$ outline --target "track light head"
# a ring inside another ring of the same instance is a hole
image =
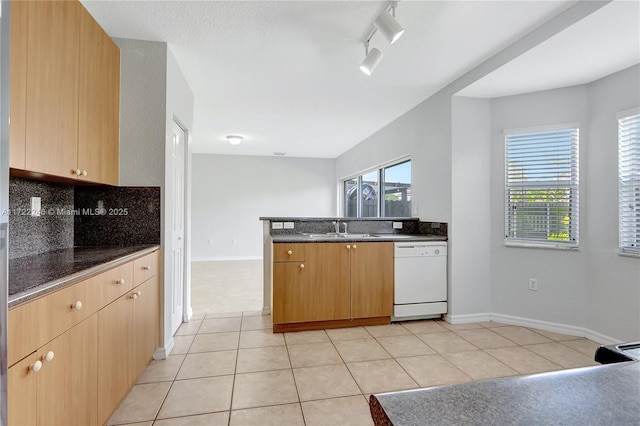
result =
[[[395,18],[389,12],[385,10],[377,17],[374,23],[375,27],[383,34],[390,44],[392,44],[400,38],[405,31]],[[395,12],[395,7],[391,9]]]
[[[360,66],[361,71],[365,74],[369,76],[371,75],[381,60],[383,56],[382,52],[376,48],[369,49],[369,43],[365,41],[365,58],[362,62]]]

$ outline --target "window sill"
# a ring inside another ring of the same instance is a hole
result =
[[[619,250],[618,249],[617,253],[619,256],[635,258],[640,259],[640,253],[636,253],[626,252]]]
[[[579,246],[575,245],[570,245],[550,244],[530,242],[523,242],[505,241],[504,243],[505,247],[525,248],[542,249],[560,250],[567,251],[579,251]]]

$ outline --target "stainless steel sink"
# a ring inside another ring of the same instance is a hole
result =
[[[301,235],[307,236],[311,238],[324,238],[322,239],[331,238],[377,238],[380,236],[373,234],[363,234],[341,233],[301,233]]]

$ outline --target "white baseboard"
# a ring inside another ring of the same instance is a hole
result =
[[[509,315],[492,313],[479,313],[473,314],[454,315],[448,314],[443,318],[450,324],[461,324],[475,322],[493,321],[508,324],[534,328],[579,337],[584,337],[601,344],[611,344],[618,343],[621,341],[613,337],[602,334],[586,328],[521,317]]]
[[[476,313],[478,314],[473,314],[455,315],[447,314],[443,317],[445,321],[451,324],[458,324],[478,322],[486,322],[491,320],[491,313]]]
[[[192,257],[191,260],[193,262],[216,261],[229,261],[252,260],[261,260],[264,258],[261,256],[218,256],[214,257]]]
[[[183,322],[189,322],[193,315],[193,310],[191,306],[190,305],[187,309],[183,319]]]
[[[160,347],[154,352],[153,357],[154,360],[162,360],[167,358],[171,352],[175,344],[173,337],[171,336],[165,343],[165,345]]]

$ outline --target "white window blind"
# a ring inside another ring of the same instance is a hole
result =
[[[640,255],[640,114],[619,118],[618,123],[619,153],[619,232],[620,248],[622,252]]]
[[[577,127],[543,130],[539,131],[505,131],[505,244],[513,245],[574,248],[578,246],[579,188],[578,152],[579,129]]]

